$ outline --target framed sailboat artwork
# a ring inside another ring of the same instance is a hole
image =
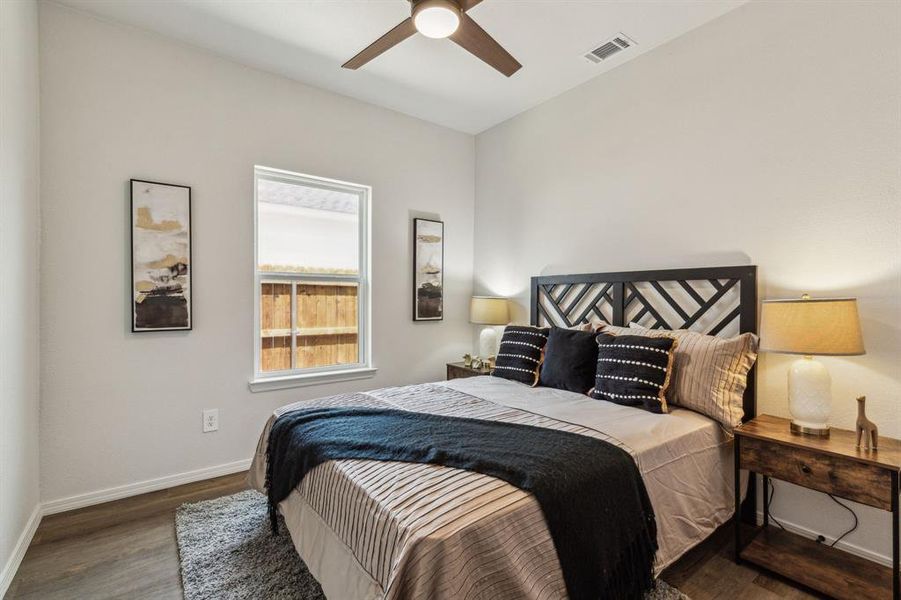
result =
[[[437,321],[443,319],[443,274],[444,252],[444,222],[420,218],[413,219],[414,246],[414,268],[413,321]]]

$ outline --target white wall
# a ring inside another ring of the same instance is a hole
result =
[[[39,227],[38,8],[35,1],[0,1],[0,592],[2,596],[30,538],[29,527],[36,524],[35,513],[39,500],[38,457],[38,384],[39,292],[38,283]]]
[[[468,300],[472,285],[474,142],[472,137],[240,65],[153,34],[107,23],[47,2],[41,7],[43,252],[42,257],[42,497],[47,501],[250,458],[263,423],[273,408],[294,400],[353,390],[444,378],[444,363],[469,350]],[[275,392],[249,393],[247,384],[252,372],[252,211],[254,163],[373,186],[373,359],[380,372],[374,379]],[[127,182],[132,177],[190,185],[193,193],[194,328],[193,332],[132,334],[129,330],[129,249]],[[446,220],[446,317],[442,323],[412,323],[411,218],[424,213]],[[201,409],[220,408],[220,431],[201,434]]]
[[[891,2],[752,2],[658,49],[476,137],[476,291],[518,296],[521,318],[528,303],[528,277],[539,274],[738,264],[759,264],[761,298],[790,297],[808,291],[815,295],[859,296],[867,356],[823,359],[834,377],[834,424],[853,429],[857,394],[867,394],[869,415],[887,436],[901,437],[901,177],[901,5]],[[794,523],[833,537],[848,525],[851,517],[823,495],[779,486],[773,512]],[[787,416],[785,376],[790,357],[771,355],[760,358],[759,412]],[[860,506],[861,529],[847,540],[884,556],[890,555],[889,515]]]

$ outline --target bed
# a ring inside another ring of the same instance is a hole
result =
[[[566,598],[566,591],[559,563],[539,505],[530,494],[490,476],[436,465],[339,459],[317,466],[278,507],[296,548],[329,599],[350,600],[424,598]],[[683,408],[661,415],[552,388],[533,387],[495,377],[479,377],[348,394],[297,403],[277,409],[262,432],[249,476],[251,487],[264,491],[267,436],[273,420],[295,408],[357,406],[398,409],[536,425],[598,438],[622,448],[635,459],[657,516],[659,550],[655,569],[658,573],[733,516],[734,473],[730,434],[712,419]],[[532,279],[532,323],[572,326],[592,319],[618,325],[635,322],[658,328],[690,328],[722,336],[753,330],[756,319],[756,270],[754,266],[542,277]],[[743,403],[747,419],[754,415],[753,373]],[[753,513],[753,493],[749,493],[742,511]]]

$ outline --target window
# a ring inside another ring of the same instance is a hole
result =
[[[369,347],[369,204],[371,192],[370,187],[260,167],[255,167],[255,258],[254,377],[250,388],[256,391],[324,381],[358,378],[372,375]]]

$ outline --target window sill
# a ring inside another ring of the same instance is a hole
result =
[[[363,379],[373,377],[378,370],[374,367],[361,367],[361,368],[292,375],[278,377],[258,378],[250,380],[248,385],[251,392],[261,392],[330,383]]]

